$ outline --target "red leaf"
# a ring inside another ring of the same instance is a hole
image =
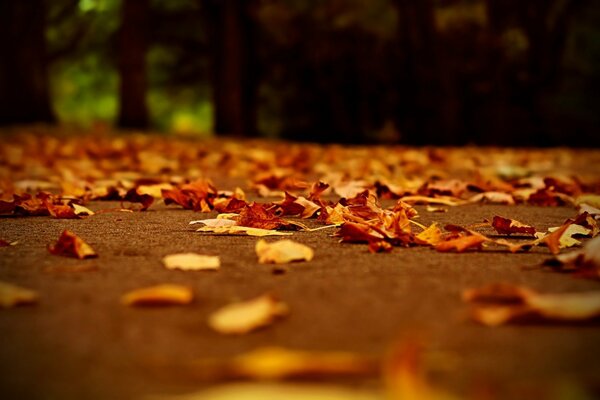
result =
[[[516,220],[505,218],[498,216],[494,216],[492,223],[492,227],[500,234],[516,234],[535,235],[536,229],[532,226],[527,225],[520,222]]]

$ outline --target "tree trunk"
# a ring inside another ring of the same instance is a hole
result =
[[[256,66],[254,55],[255,30],[251,10],[254,2],[243,0],[207,0],[211,39],[212,57],[212,73],[214,105],[215,109],[214,126],[215,134],[230,134],[240,136],[254,136],[256,132],[256,95],[257,91],[256,80]]]
[[[121,11],[121,25],[118,42],[118,62],[120,78],[120,105],[118,121],[118,125],[123,128],[131,128],[144,129],[148,127],[148,111],[146,101],[147,82],[146,71],[146,61],[149,11],[149,0],[123,0]]]
[[[55,119],[50,103],[49,84],[47,70],[46,45],[45,38],[45,7],[44,0],[2,0],[0,4],[0,54],[2,58],[0,65],[0,125],[41,122],[52,123]]]

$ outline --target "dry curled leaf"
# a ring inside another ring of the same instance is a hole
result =
[[[442,231],[435,222],[426,229],[421,232],[415,236],[417,243],[430,245],[435,246],[440,243],[443,239],[442,238]]]
[[[500,234],[505,234],[509,235],[512,234],[535,235],[536,229],[532,226],[524,224],[516,220],[502,217],[498,216],[493,216],[492,227]]]
[[[246,301],[230,304],[218,310],[211,314],[208,321],[208,325],[217,332],[224,334],[245,334],[262,327],[269,325],[276,319],[287,315],[289,311],[288,306],[272,295],[267,294]]]
[[[199,232],[212,233],[222,235],[244,235],[257,237],[274,236],[288,236],[294,234],[291,232],[280,232],[282,231],[264,229],[247,227],[243,226],[230,226],[216,227],[205,226],[196,230]]]
[[[472,248],[480,248],[482,244],[488,240],[485,236],[475,233],[439,242],[435,247],[436,250],[440,252],[447,252],[451,251],[462,252]]]
[[[68,230],[64,230],[57,242],[53,245],[49,245],[48,248],[49,252],[55,255],[74,257],[79,259],[83,259],[97,257],[97,255],[93,248],[72,232]]]
[[[8,283],[0,281],[0,308],[9,308],[14,307],[20,305],[24,305],[33,304],[37,302],[40,296],[35,291],[28,289],[15,285]]]
[[[255,248],[258,258],[259,263],[267,264],[268,263],[283,264],[298,261],[310,261],[314,257],[314,253],[313,249],[307,246],[288,239],[281,240],[269,243],[261,239],[256,244]]]
[[[511,322],[540,321],[567,322],[585,321],[600,317],[600,291],[577,293],[541,294],[529,288],[506,284],[493,284],[483,287],[465,290],[462,296],[464,301],[472,303],[471,316],[474,320],[488,326],[496,326]]]
[[[128,306],[158,306],[181,305],[185,305],[190,304],[193,300],[193,292],[191,287],[173,284],[163,284],[134,290],[123,295],[121,299],[121,303]]]
[[[583,277],[596,279],[600,279],[600,237],[596,237],[585,244],[583,248],[577,251],[574,251],[557,255],[552,259],[546,261],[543,263],[560,271],[580,273]]]
[[[207,227],[211,228],[215,228],[228,227],[234,226],[237,224],[235,220],[223,218],[216,218],[212,219],[196,220],[189,222],[190,225],[197,224],[202,224]]]
[[[163,262],[166,268],[171,270],[176,269],[188,271],[207,270],[216,270],[220,268],[220,258],[217,256],[202,255],[194,253],[180,253],[168,255],[163,258]]]

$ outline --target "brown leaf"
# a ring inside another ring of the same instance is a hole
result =
[[[500,234],[516,234],[535,235],[536,229],[532,226],[524,224],[516,220],[506,218],[498,216],[493,216],[492,227]]]
[[[552,267],[560,271],[575,272],[584,277],[596,279],[600,279],[600,237],[596,237],[585,244],[583,249],[567,253],[557,255],[552,259],[544,261],[544,264]]]
[[[181,185],[174,189],[170,190],[161,190],[162,196],[166,205],[174,203],[179,205],[186,209],[190,209],[196,211],[207,212],[211,211],[212,207],[213,199],[217,197],[217,191],[210,181],[200,179],[193,182]]]
[[[281,240],[269,243],[262,239],[256,243],[255,249],[259,262],[264,264],[268,263],[283,264],[298,261],[310,261],[314,256],[314,252],[310,247],[293,241],[288,239]]]
[[[252,202],[242,209],[237,220],[237,225],[247,227],[264,229],[269,230],[297,230],[298,226],[278,217],[270,210],[266,209],[264,205]]]
[[[287,315],[289,310],[287,305],[271,295],[267,294],[245,301],[231,304],[219,309],[210,315],[208,322],[209,326],[216,331],[223,334],[245,334],[273,323],[276,319]]]
[[[134,203],[141,203],[142,206],[141,209],[143,211],[147,210],[154,202],[154,197],[149,194],[139,194],[136,188],[133,188],[128,191],[123,198],[123,201]]]
[[[121,303],[128,306],[159,306],[182,305],[190,304],[193,300],[193,292],[191,287],[173,284],[162,284],[154,286],[138,289],[129,292],[122,296]]]
[[[20,305],[27,305],[36,303],[39,299],[39,295],[35,291],[18,286],[8,283],[0,281],[0,308],[9,308],[14,307]]]
[[[473,248],[480,248],[482,243],[488,241],[489,239],[482,235],[478,234],[470,234],[464,236],[440,242],[435,246],[435,250],[442,252],[447,252],[455,250],[457,252],[463,252],[468,249]]]
[[[600,317],[600,292],[567,293],[553,294],[540,294],[529,288],[506,284],[494,284],[475,289],[470,289],[463,292],[463,300],[474,304],[471,313],[473,319],[487,326],[497,326],[508,322],[527,321],[539,321],[570,322],[585,321]]]
[[[69,230],[64,230],[57,242],[53,245],[49,245],[48,248],[49,252],[55,255],[59,255],[73,257],[81,259],[97,257],[97,255],[93,249],[79,237]]]
[[[371,253],[391,252],[393,250],[393,246],[388,242],[384,240],[379,240],[381,241],[374,241],[370,242],[368,248]]]

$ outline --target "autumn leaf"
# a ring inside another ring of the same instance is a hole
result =
[[[477,194],[468,199],[469,203],[484,203],[497,204],[514,205],[515,201],[512,194],[508,193],[498,192],[493,191],[491,192],[486,192]]]
[[[153,396],[152,400],[268,400],[278,400],[282,399],[289,400],[382,400],[382,395],[377,391],[365,389],[349,388],[344,386],[321,383],[284,383],[262,382],[237,382],[217,385],[201,391],[187,394],[167,395],[157,397]]]
[[[218,310],[211,314],[208,321],[208,325],[214,330],[223,334],[231,334],[235,335],[244,334],[271,324],[278,318],[282,317],[288,314],[289,310],[287,305],[279,300],[275,297],[267,294],[246,301],[230,304]]]
[[[91,246],[90,246],[80,238],[72,232],[68,230],[64,230],[58,240],[54,245],[49,245],[48,248],[49,252],[55,255],[59,255],[78,258],[81,259],[97,257],[97,255]]]
[[[532,226],[524,224],[516,220],[506,218],[498,216],[494,216],[492,223],[492,227],[500,234],[514,234],[535,235],[536,229]]]
[[[166,205],[174,203],[179,205],[186,209],[190,209],[195,211],[208,212],[212,210],[212,205],[213,201],[217,196],[217,190],[210,181],[200,179],[189,183],[180,185],[173,189],[161,190],[162,196]]]
[[[435,246],[441,242],[442,242],[442,231],[435,222],[426,229],[421,232],[415,236],[417,243]]]
[[[242,379],[247,379],[263,381],[268,380],[278,380],[304,378],[365,377],[375,376],[380,372],[379,362],[371,357],[353,353],[340,351],[328,351],[324,352],[295,350],[279,347],[270,346],[255,349],[249,352],[240,354],[228,360],[199,360],[192,366],[197,370],[215,378]]]
[[[557,255],[553,258],[544,262],[544,264],[560,271],[573,272],[579,273],[581,276],[596,279],[600,279],[600,237],[596,237],[585,244],[583,248],[579,250]]]
[[[259,263],[267,264],[268,263],[283,264],[298,261],[310,261],[314,256],[314,251],[310,247],[287,239],[269,243],[261,239],[256,244],[255,248],[258,258]]]
[[[9,308],[14,307],[20,305],[27,305],[37,303],[39,296],[35,291],[5,282],[0,281],[0,308]]]
[[[177,269],[187,271],[210,270],[218,270],[220,267],[220,258],[217,256],[202,255],[194,253],[180,253],[168,255],[163,258],[163,262],[166,268],[172,270]]]
[[[147,210],[154,202],[154,197],[149,194],[142,194],[138,193],[137,188],[132,188],[126,193],[122,200],[127,202],[136,203],[141,203],[142,206],[141,209],[143,211]]]
[[[198,232],[213,233],[219,235],[244,235],[257,237],[274,236],[288,236],[294,234],[291,232],[281,232],[281,231],[247,227],[243,226],[228,226],[216,227],[204,226],[197,229]]]
[[[435,249],[440,252],[447,252],[451,251],[462,252],[472,248],[480,248],[483,243],[489,240],[489,239],[482,235],[477,233],[473,233],[446,240],[442,241],[435,245]]]
[[[159,306],[182,305],[190,304],[193,300],[193,292],[191,287],[173,284],[162,284],[154,286],[138,289],[129,292],[122,296],[121,301],[122,304],[128,306]]]
[[[267,209],[264,205],[255,203],[254,202],[249,204],[241,210],[237,221],[237,225],[247,227],[271,230],[298,230],[299,228],[298,224],[293,224],[275,215],[272,211]]]
[[[511,322],[532,321],[574,322],[591,320],[600,316],[600,292],[565,293],[553,294],[541,294],[529,288],[505,284],[494,284],[479,288],[465,290],[462,297],[465,302],[472,303],[471,316],[474,320],[488,326],[496,326]]]
[[[383,373],[385,379],[387,399],[394,400],[448,400],[459,399],[451,394],[432,386],[426,378],[423,363],[423,355],[424,351],[422,343],[417,340],[412,339],[405,340],[394,346],[389,354],[385,359]]]

